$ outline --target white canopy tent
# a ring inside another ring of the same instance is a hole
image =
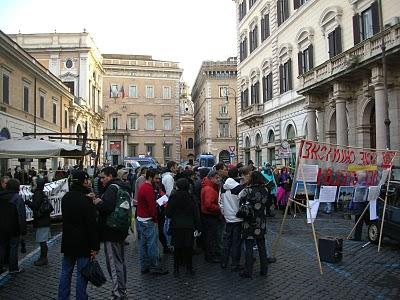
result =
[[[48,158],[53,157],[78,158],[82,157],[82,146],[64,143],[62,142],[47,140],[36,139],[29,136],[19,138],[0,141],[0,158]]]

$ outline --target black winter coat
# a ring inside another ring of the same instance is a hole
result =
[[[51,222],[50,221],[50,213],[46,215],[41,216],[40,217],[38,213],[41,206],[44,200],[48,198],[45,193],[41,190],[36,190],[33,195],[32,202],[30,201],[26,201],[25,203],[33,212],[33,227],[36,228],[46,227],[50,227]]]
[[[19,231],[18,212],[16,206],[9,201],[14,194],[7,192],[1,192],[0,195],[0,237],[5,238],[13,237],[16,236],[20,236]]]
[[[128,232],[125,233],[114,229],[107,226],[106,224],[108,216],[115,210],[117,200],[117,196],[118,188],[113,184],[117,184],[121,188],[129,192],[128,185],[117,179],[115,179],[110,181],[107,185],[104,193],[101,198],[102,202],[96,205],[97,210],[99,211],[98,224],[98,228],[100,236],[100,240],[102,241],[121,242],[125,240],[128,234]]]
[[[181,191],[177,190],[169,199],[166,211],[166,216],[171,219],[171,228],[176,229],[200,229],[200,223],[199,210],[197,205],[192,196],[186,191]]]
[[[99,243],[98,232],[96,226],[96,209],[91,200],[86,196],[90,191],[84,187],[78,184],[73,184],[71,187],[69,192],[64,195],[61,201],[63,221],[63,230],[61,250],[62,253],[67,256],[78,257],[89,257],[92,249],[98,251],[100,247]]]

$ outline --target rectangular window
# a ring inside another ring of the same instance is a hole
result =
[[[44,118],[44,113],[45,101],[45,97],[42,95],[41,94],[39,101],[39,114],[40,118]]]
[[[154,146],[153,144],[152,144],[146,144],[146,154],[150,156],[154,156],[156,154],[153,152]]]
[[[249,97],[248,89],[245,89],[245,90],[241,92],[241,106],[242,110],[248,107],[248,95]]]
[[[288,61],[279,67],[280,71],[280,92],[281,94],[286,92],[292,89],[292,73],[291,60],[289,59]]]
[[[224,138],[230,137],[229,136],[229,124],[227,123],[220,123],[219,126],[219,137]]]
[[[308,1],[309,0],[294,0],[294,7],[295,11],[297,9]]]
[[[147,118],[146,119],[146,129],[149,130],[154,130],[154,118],[150,117],[149,117]]]
[[[3,74],[3,85],[2,83],[3,89],[3,103],[5,104],[9,104],[9,76],[5,74]]]
[[[328,34],[329,53],[329,57],[331,58],[341,53],[342,51],[341,31],[341,29],[339,25],[336,29]]]
[[[23,93],[23,109],[25,112],[29,112],[29,88],[28,86],[24,86]]]
[[[68,112],[66,109],[64,112],[64,128],[68,128]]]
[[[247,0],[243,0],[239,5],[239,21],[243,19],[246,14],[247,10],[246,3]]]
[[[258,46],[258,26],[256,25],[250,32],[249,40],[250,44],[250,53],[252,53]]]
[[[259,82],[255,82],[251,87],[251,104],[259,104]]]
[[[94,113],[96,109],[96,90],[95,86],[92,86],[92,109]]]
[[[262,17],[261,22],[261,40],[262,42],[267,39],[270,35],[269,15],[270,14],[266,14]]]
[[[112,128],[113,130],[117,130],[118,128],[118,119],[117,117],[113,117],[112,120]]]
[[[277,0],[277,18],[278,26],[282,24],[284,22],[289,18],[289,11],[288,0]]]
[[[228,87],[226,86],[220,86],[219,89],[219,97],[227,97],[228,95]]]
[[[163,126],[164,130],[171,130],[172,125],[172,121],[171,118],[165,118],[163,121]]]
[[[220,105],[220,115],[222,116],[226,116],[228,113],[227,109],[228,110],[226,105]]]
[[[137,126],[137,117],[130,117],[129,121],[130,127],[128,127],[132,130],[136,130],[138,129]]]
[[[247,37],[245,37],[240,44],[240,61],[242,61],[246,59],[248,54],[247,45]]]
[[[251,7],[255,4],[257,0],[249,0],[249,11]]]
[[[52,121],[55,125],[57,122],[57,104],[54,102],[53,101],[52,108]]]
[[[110,87],[110,97],[113,98],[117,98],[118,96],[119,91],[119,87],[118,84],[112,84]]]
[[[163,99],[171,99],[171,87],[163,87]]]
[[[137,92],[137,86],[135,85],[130,85],[129,88],[129,97],[134,98],[138,97]]]
[[[154,87],[152,86],[146,86],[146,98],[154,98]]]
[[[272,73],[269,73],[269,74],[263,77],[263,102],[265,102],[269,100],[272,100],[273,93],[272,78]]]
[[[64,83],[64,85],[66,85],[69,90],[71,94],[75,95],[74,82],[75,81],[67,81],[62,83]]]
[[[171,158],[171,145],[169,144],[164,144],[163,146],[164,150],[164,154],[165,158]]]
[[[128,156],[133,157],[138,156],[137,145],[129,144],[128,147]]]
[[[371,8],[368,9],[362,12],[361,16],[361,20],[362,28],[361,26],[362,32],[362,40],[368,39],[368,38],[372,37],[374,33],[373,32],[372,12],[372,11]]]
[[[298,67],[299,75],[303,75],[302,74],[307,72],[313,68],[313,45],[310,44],[308,48],[298,53]]]

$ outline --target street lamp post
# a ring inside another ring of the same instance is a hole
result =
[[[236,90],[230,87],[227,87],[226,90],[226,102],[229,103],[229,90],[232,90],[234,94],[235,115],[235,131],[236,137],[235,135],[236,147],[236,159],[237,163],[239,162],[238,151],[238,127],[237,110],[237,97]]]

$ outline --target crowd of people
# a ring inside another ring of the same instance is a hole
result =
[[[125,252],[129,230],[134,234],[138,248],[141,274],[165,275],[169,272],[161,262],[161,248],[164,255],[171,255],[173,259],[173,276],[180,277],[184,268],[186,277],[195,275],[192,259],[193,255],[204,253],[205,262],[220,264],[222,269],[231,269],[244,278],[253,278],[254,250],[258,252],[261,277],[268,274],[268,264],[277,261],[270,254],[266,237],[268,217],[273,217],[277,211],[285,211],[293,182],[293,176],[286,167],[275,169],[268,163],[262,168],[255,168],[251,160],[247,166],[218,163],[212,169],[187,166],[184,170],[173,161],[169,161],[164,170],[140,167],[134,171],[123,166],[105,166],[92,178],[84,171],[76,169],[69,172],[70,188],[61,201],[63,223],[61,249],[63,254],[58,293],[58,299],[70,299],[71,281],[76,264],[77,270],[76,299],[87,299],[86,287],[89,281],[81,272],[96,256],[101,247],[104,252],[107,270],[112,282],[111,299],[127,299],[127,272]],[[18,177],[26,172],[16,169],[14,175],[8,174],[1,178],[0,193],[0,273],[4,271],[4,265],[8,262],[9,274],[18,274],[24,270],[18,265],[18,246],[23,251],[23,236],[27,233],[26,206],[33,211],[33,226],[36,230],[36,241],[40,246],[40,255],[34,263],[37,267],[48,265],[47,242],[50,237],[50,215],[52,208],[44,191],[44,185],[50,179],[42,172],[38,173],[32,168],[26,180],[32,185],[33,199],[24,201],[20,194],[20,181]],[[357,226],[354,240],[360,240],[362,227]],[[356,215],[361,210],[355,207]]]

